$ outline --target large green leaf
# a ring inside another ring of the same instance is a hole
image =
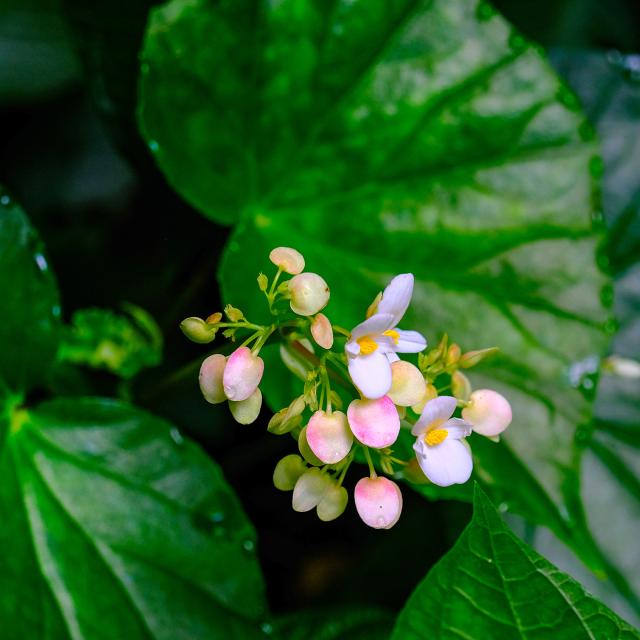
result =
[[[0,546],[3,550],[0,565],[0,618],[5,639],[144,639],[248,638],[261,635],[260,624],[265,608],[262,580],[255,552],[255,533],[217,466],[169,424],[142,411],[107,399],[50,401],[33,410],[13,409],[0,424],[4,445],[0,451]]]
[[[152,13],[145,42],[140,107],[140,124],[160,166],[180,193],[215,221],[240,221],[228,245],[219,276],[225,297],[255,319],[264,314],[263,302],[249,284],[263,268],[270,247],[292,245],[306,254],[308,269],[321,272],[332,288],[331,319],[349,327],[362,320],[369,301],[396,272],[412,271],[416,277],[415,300],[402,326],[420,329],[432,342],[445,330],[465,348],[498,345],[504,353],[473,380],[503,392],[514,404],[515,419],[507,439],[523,473],[529,473],[557,508],[543,523],[562,518],[591,566],[599,565],[577,538],[586,537],[577,498],[576,426],[590,421],[590,401],[568,381],[575,364],[604,350],[606,313],[599,294],[606,281],[595,264],[596,234],[590,229],[594,178],[602,169],[591,129],[579,111],[577,100],[550,69],[540,51],[531,46],[486,4],[463,0],[376,2],[336,2],[330,12],[320,3],[252,3],[254,14],[243,3],[213,4],[199,0],[175,0]],[[506,489],[515,497],[514,504],[526,505],[531,478],[508,478]]]
[[[18,205],[0,187],[0,290],[2,294],[2,318],[0,325],[0,396],[4,387],[19,393],[42,381],[46,376],[50,365],[55,356],[59,334],[60,308],[57,287],[47,261],[43,247],[35,231]]]
[[[430,572],[411,597],[398,618],[391,640],[410,640],[427,637],[432,640],[462,638],[469,640],[534,639],[575,640],[612,639],[629,640],[640,637],[634,629],[601,603],[587,594],[577,582],[561,572],[513,534],[505,525],[483,492],[476,488],[473,519],[454,547]]]

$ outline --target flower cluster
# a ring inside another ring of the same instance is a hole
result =
[[[294,249],[280,246],[272,251],[269,259],[279,268],[271,281],[263,274],[258,275],[258,287],[265,297],[274,322],[269,325],[251,324],[240,310],[228,305],[224,313],[214,313],[205,320],[191,316],[180,324],[185,335],[197,343],[211,343],[219,330],[234,343],[242,332],[249,333],[228,357],[218,352],[208,356],[201,365],[199,381],[203,397],[213,404],[227,401],[235,421],[247,425],[257,420],[263,399],[259,387],[265,367],[259,351],[268,342],[279,341],[281,358],[289,370],[301,380],[301,394],[270,418],[268,430],[275,435],[290,434],[297,442],[298,454],[289,454],[277,463],[273,477],[275,488],[292,492],[292,507],[297,511],[315,510],[321,521],[333,520],[345,512],[349,495],[343,484],[352,462],[368,464],[368,474],[357,482],[353,492],[356,509],[363,522],[376,529],[390,528],[400,519],[403,498],[398,484],[384,475],[412,482],[429,482],[444,487],[468,481],[474,466],[468,438],[474,433],[496,441],[512,419],[510,403],[493,389],[473,390],[465,371],[495,352],[495,348],[464,352],[445,335],[435,348],[429,349],[422,333],[399,328],[410,303],[414,286],[413,274],[396,275],[368,308],[365,319],[350,331],[333,323],[321,312],[329,302],[330,290],[322,276],[306,271],[304,257]],[[400,354],[416,354],[414,362],[400,358]],[[283,281],[283,273],[293,277]]]

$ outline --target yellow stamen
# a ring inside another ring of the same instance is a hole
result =
[[[384,335],[391,337],[395,345],[397,346],[399,341],[400,336],[398,332],[396,330],[390,329],[391,330],[384,331]]]
[[[376,351],[379,345],[369,336],[365,336],[356,340],[360,348],[360,353],[363,355],[368,355]]]
[[[446,439],[448,435],[448,431],[445,429],[434,429],[425,433],[424,439],[427,445],[432,446],[438,445]]]

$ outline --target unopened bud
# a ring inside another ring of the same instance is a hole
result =
[[[512,419],[512,412],[510,404],[502,395],[495,391],[487,389],[473,391],[466,407],[462,411],[462,418],[471,424],[474,432],[490,437],[499,435],[508,427]]]
[[[180,323],[180,329],[187,338],[196,343],[203,344],[210,343],[215,337],[217,330],[214,326],[208,325],[203,319],[196,317],[188,317]]]
[[[461,350],[458,344],[454,343],[449,346],[446,358],[446,365],[451,365],[456,363],[460,358],[461,354]]]
[[[202,393],[206,401],[213,404],[217,404],[223,402],[227,399],[223,385],[223,375],[226,363],[226,358],[220,354],[213,354],[205,359],[201,366],[199,374],[199,385]]]
[[[224,310],[227,317],[231,322],[238,322],[244,318],[242,311],[236,308],[229,304],[227,304]]]
[[[420,401],[411,407],[414,412],[419,415],[421,414],[427,402],[438,396],[437,391],[434,385],[430,383],[427,383],[424,395]]]
[[[426,383],[422,374],[416,366],[406,361],[398,360],[392,364],[392,384],[388,394],[394,404],[402,407],[406,407],[414,405],[420,402],[426,391]]]
[[[315,314],[325,307],[329,300],[330,294],[329,287],[323,278],[317,274],[313,273],[301,273],[295,276],[287,283],[290,296],[290,305],[292,310],[299,315],[306,316],[310,316]]]
[[[282,458],[277,464],[273,476],[273,482],[275,487],[282,491],[288,491],[293,490],[298,479],[307,469],[306,465],[300,456],[292,454]]]
[[[264,361],[258,356],[254,355],[248,347],[239,347],[228,358],[224,372],[223,379],[224,391],[229,400],[239,401],[247,399],[253,394],[261,380],[264,368]]]
[[[205,322],[208,324],[216,324],[220,322],[222,318],[222,313],[218,312],[214,312],[206,318]]]
[[[326,464],[334,464],[345,458],[351,449],[353,442],[353,435],[348,424],[346,415],[340,411],[335,411],[330,414],[320,410],[313,414],[306,428],[306,440],[311,450],[320,461]]]
[[[300,454],[304,457],[305,461],[314,466],[320,466],[324,463],[316,456],[310,447],[307,438],[307,426],[305,426],[300,432],[298,436],[298,447]]]
[[[354,497],[357,511],[362,520],[369,526],[378,529],[389,529],[397,522],[401,514],[403,501],[400,489],[394,482],[381,476],[373,478],[362,478],[356,485],[354,492]]]
[[[498,346],[484,349],[466,352],[460,357],[459,366],[463,368],[470,368],[478,364],[483,360],[499,351]]]
[[[269,258],[271,262],[290,275],[295,275],[299,274],[303,271],[305,264],[304,258],[300,252],[292,248],[286,247],[279,247],[274,249],[270,253]]]
[[[472,386],[467,376],[460,371],[456,370],[452,375],[451,386],[453,396],[460,400],[467,402],[472,391]]]
[[[271,419],[268,426],[268,431],[277,435],[281,435],[291,431],[301,423],[301,415],[304,410],[306,405],[303,396],[299,396],[287,407],[276,413]]]
[[[310,328],[312,336],[319,346],[325,349],[331,349],[334,339],[333,331],[331,323],[325,315],[320,313],[315,316]]]
[[[266,291],[268,287],[268,279],[266,275],[262,273],[260,273],[257,278],[258,288],[259,286],[260,291]]]
[[[229,408],[235,420],[240,424],[247,425],[253,423],[259,415],[262,404],[262,395],[260,389],[256,388],[254,392],[247,399],[240,401],[235,401],[229,400]]]
[[[400,430],[400,419],[396,408],[392,400],[387,395],[381,398],[353,400],[350,404],[347,411],[348,421],[351,430],[358,441],[370,447],[378,449],[392,445],[396,441]]]
[[[294,487],[292,499],[292,505],[294,510],[300,512],[308,511],[316,507],[320,502],[324,496],[330,485],[331,481],[329,477],[316,468],[312,468],[304,472],[297,481]]]
[[[331,484],[320,501],[317,506],[317,515],[321,521],[330,521],[335,519],[341,515],[345,510],[348,502],[348,494],[345,488],[335,484]]]

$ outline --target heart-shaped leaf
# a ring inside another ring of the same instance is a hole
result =
[[[0,563],[0,618],[6,638],[79,639],[248,638],[261,636],[260,621],[265,611],[262,579],[255,552],[255,533],[217,466],[169,424],[133,407],[107,399],[50,401],[31,411],[14,407],[0,422],[3,444],[0,453],[0,541],[3,551]]]
[[[576,581],[553,566],[528,545],[519,540],[506,526],[481,489],[476,488],[473,519],[450,552],[434,567],[412,595],[397,620],[392,640],[416,640],[424,638],[435,640],[455,638],[504,640],[521,639],[590,640],[595,638],[629,640],[639,638],[640,634],[600,602],[588,595]]]

